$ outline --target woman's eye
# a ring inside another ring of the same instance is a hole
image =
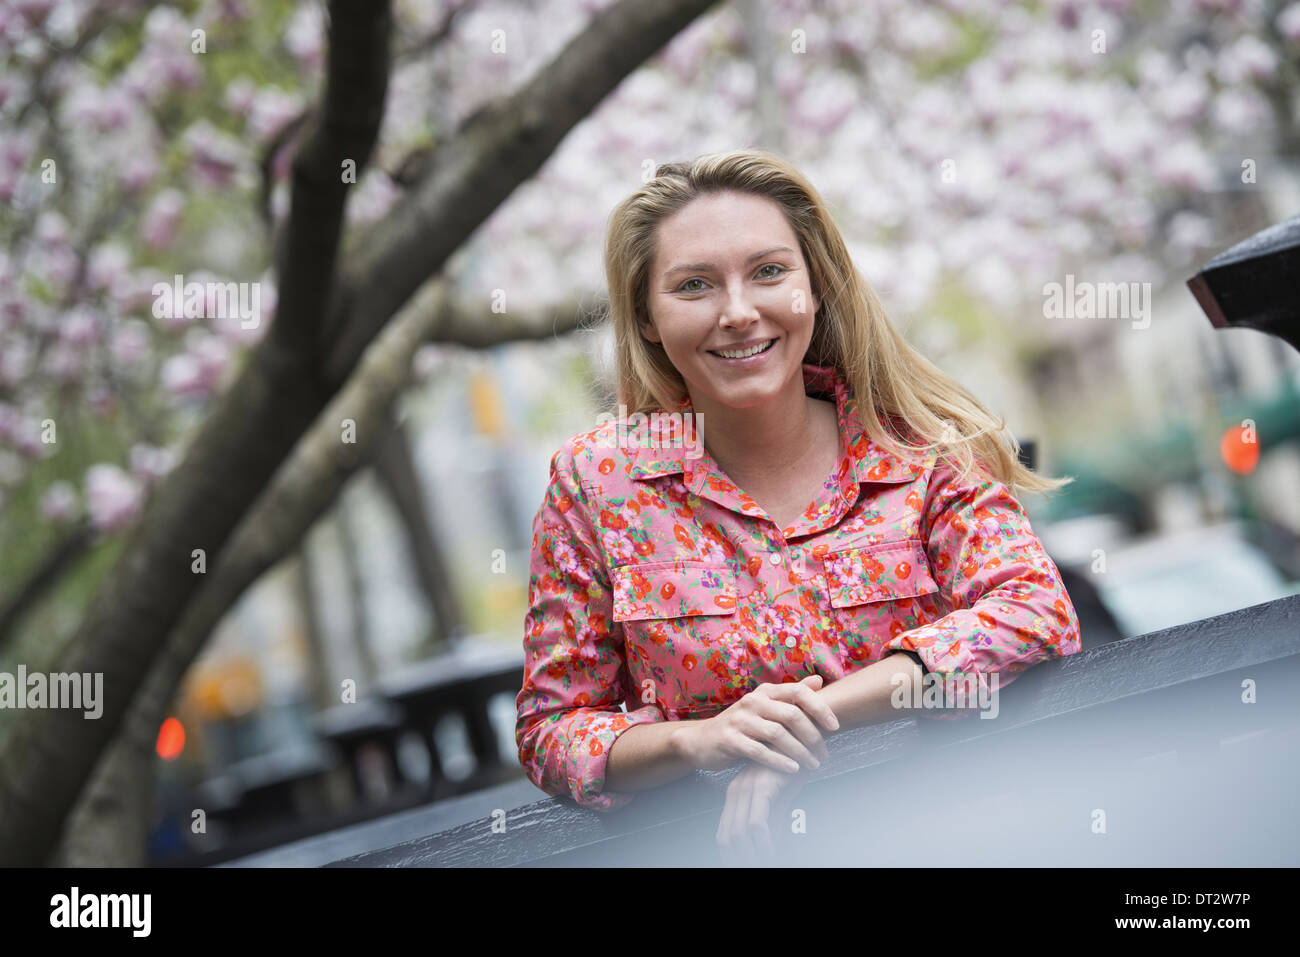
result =
[[[774,263],[770,263],[760,267],[760,275],[764,269],[772,268],[779,271],[777,273],[769,274],[766,278],[775,278],[786,271],[784,267]]]
[[[689,292],[702,291],[698,289],[688,289],[687,287],[690,283],[703,282],[703,280],[697,278],[693,278],[686,281],[679,287],[679,291],[685,291]]]

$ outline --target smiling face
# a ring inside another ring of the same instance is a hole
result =
[[[778,205],[767,198],[733,191],[701,195],[658,225],[656,254],[650,265],[648,307],[651,319],[641,331],[648,340],[659,343],[686,383],[694,405],[716,403],[736,409],[758,406],[792,389],[792,381],[802,396],[802,363],[812,336],[814,316],[819,306],[796,234]],[[734,357],[764,346],[760,354]]]

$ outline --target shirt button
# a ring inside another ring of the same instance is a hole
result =
[[[788,636],[785,640],[786,647],[791,648],[795,647],[797,643],[797,639],[793,636]]]
[[[770,560],[773,565],[777,565],[781,563],[781,556],[779,552],[773,552],[770,556]]]

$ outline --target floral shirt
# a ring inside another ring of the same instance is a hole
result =
[[[1032,530],[1026,513],[1004,485],[988,477],[964,480],[934,456],[912,462],[892,455],[867,437],[843,377],[831,367],[803,366],[807,394],[835,398],[841,438],[840,463],[799,518],[782,529],[726,475],[688,431],[660,420],[638,431],[621,419],[571,438],[553,457],[548,490],[533,523],[523,685],[517,699],[516,737],[521,764],[537,787],[599,811],[621,807],[634,796],[605,789],[606,759],[617,737],[635,724],[712,717],[761,683],[789,682],[817,672],[827,684],[901,649],[919,654],[926,670],[942,677],[997,673],[1002,687],[1033,663],[1080,650],[1079,621],[1056,568]],[[678,409],[692,412],[689,396]]]

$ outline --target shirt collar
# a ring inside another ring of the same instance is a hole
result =
[[[856,484],[910,482],[924,473],[928,462],[896,456],[869,438],[858,416],[856,400],[839,370],[831,366],[818,366],[805,363],[802,367],[806,393],[818,393],[834,398],[840,430],[841,444],[840,482],[846,485],[856,480]],[[702,487],[711,476],[724,481],[713,458],[700,446],[701,456],[691,458],[685,442],[659,441],[648,447],[639,447],[632,450],[634,459],[629,477],[638,481],[678,473],[687,474],[687,484],[695,488]],[[688,394],[676,403],[678,413],[693,412],[693,407]],[[846,451],[848,460],[847,468],[844,461]]]

